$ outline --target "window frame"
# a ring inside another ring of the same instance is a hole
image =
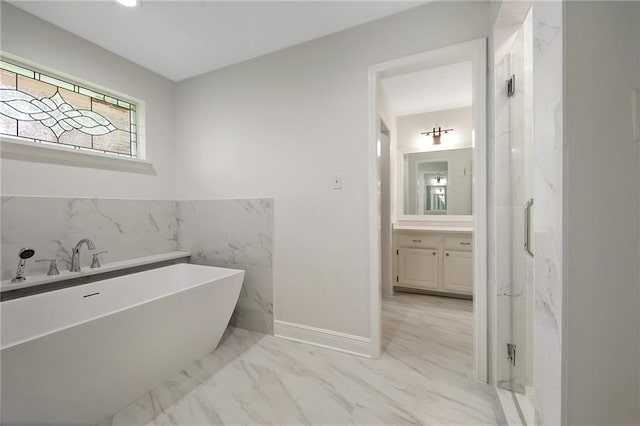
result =
[[[42,65],[8,53],[0,50],[0,59],[14,65],[55,78],[97,93],[117,99],[135,106],[136,130],[136,156],[90,148],[15,136],[0,134],[0,142],[2,142],[2,153],[8,153],[14,156],[24,154],[28,156],[49,157],[53,160],[64,159],[66,153],[70,161],[74,159],[82,161],[83,157],[88,159],[89,164],[96,164],[102,159],[128,163],[152,164],[147,160],[147,150],[145,132],[145,115],[146,110],[144,101],[126,94],[74,76]]]

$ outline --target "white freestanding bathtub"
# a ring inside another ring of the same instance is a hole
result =
[[[245,271],[188,264],[177,264],[87,284],[1,302],[1,400],[0,413],[2,425],[82,425],[97,424],[214,349],[222,337],[237,302]]]

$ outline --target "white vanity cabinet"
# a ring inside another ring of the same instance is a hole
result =
[[[398,280],[402,283],[417,288],[433,290],[438,290],[439,262],[439,258],[437,250],[408,248],[401,248],[397,250],[398,256]]]
[[[472,237],[470,232],[456,232],[432,230],[394,230],[393,236],[394,254],[394,290],[399,291],[415,291],[431,293],[440,293],[468,297],[473,294],[473,272]]]
[[[442,289],[447,292],[468,294],[472,294],[473,286],[473,269],[472,256],[471,252],[453,251],[445,251],[443,262],[443,276]]]

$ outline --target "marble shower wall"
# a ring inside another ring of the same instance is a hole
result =
[[[239,200],[179,201],[177,205],[179,225],[179,234],[178,249],[192,251],[191,263],[241,269],[246,270],[243,288],[231,323],[238,327],[273,335],[273,265],[272,258],[273,236],[273,199],[243,199]]]
[[[540,425],[562,425],[562,331],[563,315],[562,264],[563,242],[562,238],[563,178],[563,5],[561,0],[532,1],[531,26],[531,42],[524,39],[524,46],[532,46],[532,64],[523,70],[532,77],[533,87],[525,90],[533,91],[533,123],[521,122],[525,135],[533,130],[533,183],[535,199],[533,220],[534,258],[533,292],[521,293],[523,289],[511,280],[523,265],[513,261],[512,256],[521,251],[521,242],[516,239],[520,226],[514,226],[512,222],[523,221],[522,207],[512,201],[513,182],[518,152],[511,152],[513,140],[510,127],[518,127],[519,123],[513,122],[510,115],[512,111],[505,97],[503,82],[510,76],[512,60],[508,51],[495,59],[495,162],[496,210],[496,278],[498,313],[497,335],[498,354],[497,379],[499,384],[511,387],[521,372],[511,371],[507,363],[502,363],[501,353],[508,338],[517,339],[520,330],[533,331],[533,363],[527,363],[526,373],[534,378],[536,423]]]
[[[172,201],[158,201],[111,199],[26,197],[1,197],[1,213],[2,217],[1,232],[2,253],[1,279],[5,280],[14,276],[18,260],[17,253],[21,247],[30,247],[36,251],[35,256],[27,262],[26,275],[47,273],[48,262],[34,263],[35,259],[57,258],[59,270],[70,269],[72,248],[81,238],[89,238],[95,243],[96,249],[110,251],[100,256],[102,263],[112,262],[174,251],[178,245],[178,224],[176,216],[176,203]],[[81,253],[81,266],[89,267],[91,258],[84,246]]]
[[[100,256],[105,263],[181,250],[192,252],[191,263],[242,269],[246,271],[243,287],[232,321],[238,327],[269,334],[273,333],[272,245],[273,241],[273,201],[269,199],[194,201],[164,201],[107,199],[28,197],[1,197],[1,279],[5,280],[14,276],[18,260],[17,253],[21,247],[32,247],[37,253],[26,265],[26,275],[43,274],[48,270],[48,262],[34,263],[34,259],[57,258],[59,270],[70,269],[72,247],[82,238],[90,238],[95,244],[97,249],[110,251]],[[81,253],[81,266],[88,267],[92,258],[84,247]]]
[[[562,282],[563,266],[563,141],[563,2],[559,0],[533,2],[533,66],[534,84],[535,192],[537,208],[534,217],[535,253],[535,268],[534,371],[536,423],[549,425],[562,424],[562,354],[563,294]]]

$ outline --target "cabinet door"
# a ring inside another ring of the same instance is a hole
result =
[[[451,251],[445,251],[444,262],[444,283],[443,287],[444,291],[468,294],[473,294],[473,261],[471,252]]]
[[[420,249],[400,248],[398,251],[398,285],[425,289],[438,290],[438,251],[434,249]]]

